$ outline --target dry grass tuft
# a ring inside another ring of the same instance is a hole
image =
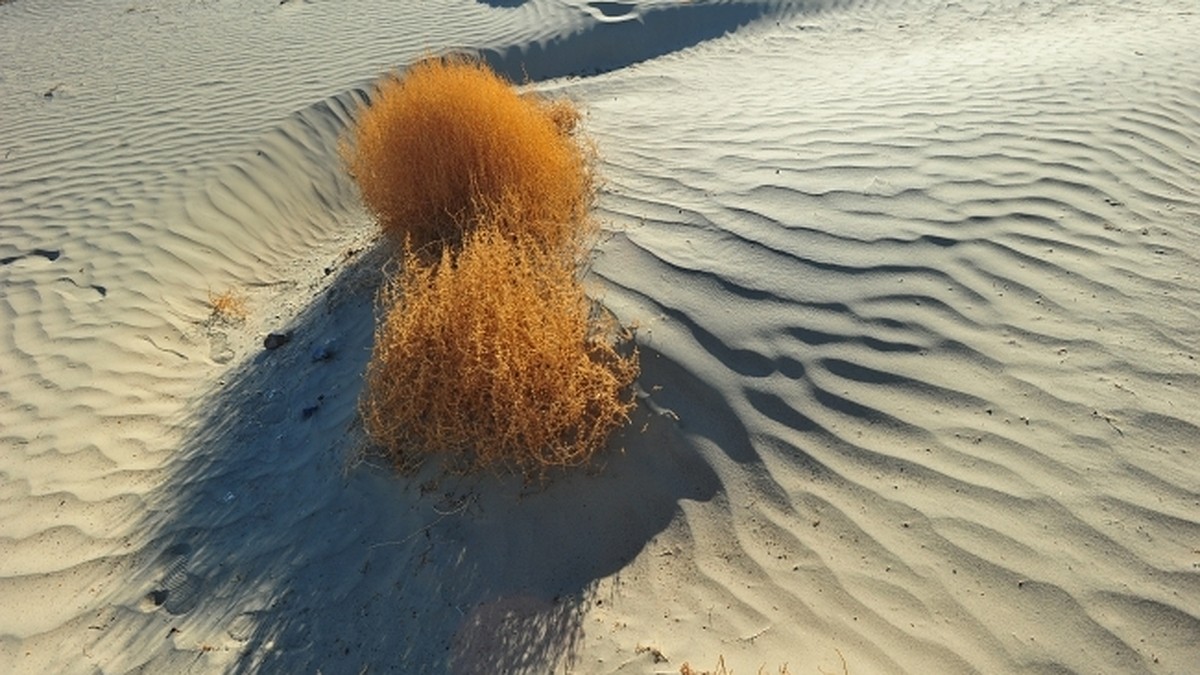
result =
[[[451,469],[499,468],[541,478],[548,468],[584,464],[604,445],[610,432],[627,421],[632,405],[631,386],[637,374],[636,355],[620,356],[614,344],[616,326],[597,324],[572,262],[557,253],[512,237],[491,225],[468,234],[459,252],[444,249],[438,262],[426,264],[408,247],[400,276],[380,294],[385,313],[378,324],[361,409],[368,436],[389,451],[398,469],[412,470],[430,455],[440,455]]]
[[[384,233],[403,249],[402,272],[381,294],[381,313],[360,407],[368,435],[403,470],[413,469],[428,457],[439,456],[450,469],[500,468],[540,478],[551,468],[584,464],[606,443],[609,433],[627,421],[633,404],[631,386],[638,373],[636,351],[623,357],[615,344],[619,325],[597,319],[578,279],[577,268],[596,225],[587,213],[594,196],[592,146],[575,134],[581,117],[573,103],[520,94],[479,60],[449,57],[426,60],[385,81],[359,118],[343,148],[343,156]]]
[[[210,319],[228,322],[237,322],[244,321],[249,315],[246,297],[241,293],[233,289],[229,289],[219,294],[215,294],[210,290],[208,294],[208,300],[211,310]]]
[[[572,135],[580,115],[571,103],[521,95],[483,63],[460,56],[428,59],[383,82],[371,104],[363,110],[342,152],[365,202],[378,218],[382,230],[398,244],[410,243],[418,251],[432,244],[458,244],[466,233],[483,223],[498,225],[505,232],[529,237],[545,246],[576,252],[588,230],[587,212],[593,198],[592,162],[589,150]]]

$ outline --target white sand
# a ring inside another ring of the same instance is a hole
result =
[[[721,655],[734,672],[848,673],[1197,672],[1200,654],[1200,62],[1195,57],[1200,18],[1188,0],[868,0],[864,2],[318,2],[151,2],[11,0],[0,12],[0,673],[229,672],[678,673],[683,662],[711,670]],[[600,212],[609,224],[592,266],[591,287],[623,321],[638,323],[646,397],[604,463],[533,491],[499,478],[398,477],[380,466],[346,464],[360,443],[354,412],[372,336],[372,300],[384,254],[336,156],[336,142],[375,76],[450,47],[480,49],[505,73],[529,73],[540,90],[580,101],[604,159]],[[251,316],[241,325],[208,321],[208,294],[242,290]],[[292,342],[265,352],[263,335],[287,330]]]

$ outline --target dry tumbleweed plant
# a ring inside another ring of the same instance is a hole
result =
[[[628,420],[638,368],[636,350],[618,351],[619,324],[597,318],[577,276],[596,225],[588,213],[594,194],[592,149],[576,132],[580,114],[572,103],[519,94],[479,61],[453,57],[427,60],[382,83],[371,105],[362,111],[342,151],[350,170],[387,238],[402,251],[401,273],[381,291],[375,341],[360,407],[367,435],[403,470],[413,469],[429,456],[438,456],[452,469],[501,468],[540,478],[551,468],[584,464],[605,444],[610,433]]]
[[[534,96],[522,96],[481,62],[458,56],[423,60],[399,76],[391,76],[380,84],[370,106],[362,111],[342,151],[348,166],[359,185],[364,201],[378,219],[382,229],[398,245],[409,243],[418,250],[430,245],[459,242],[467,232],[485,221],[509,233],[526,235],[554,248],[578,247],[593,195],[591,152],[573,134],[580,115],[570,101],[544,101]]]
[[[632,402],[631,385],[637,374],[636,356],[619,354],[615,341],[618,328],[597,323],[572,265],[538,247],[521,245],[487,226],[473,233],[456,256],[446,249],[437,263],[423,266],[410,251],[399,278],[381,294],[384,314],[378,325],[361,409],[369,437],[389,450],[399,469],[412,469],[430,454],[441,454],[455,469],[504,468],[537,477],[548,468],[584,464],[604,445],[610,432],[627,421]]]

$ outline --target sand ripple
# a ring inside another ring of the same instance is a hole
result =
[[[1077,37],[1065,44],[1039,32],[955,23],[951,14],[855,37],[864,12],[767,33],[688,59],[671,59],[583,88],[608,161],[604,208],[621,227],[594,264],[619,315],[643,317],[642,344],[707,381],[746,431],[739,448],[719,443],[705,454],[722,475],[730,513],[689,534],[698,563],[718,549],[742,565],[709,564],[703,604],[726,607],[721,632],[745,636],[772,625],[747,652],[810,654],[829,664],[836,646],[855,671],[998,672],[1027,668],[1087,671],[1187,670],[1200,634],[1193,541],[1197,533],[1194,452],[1200,421],[1188,402],[1197,383],[1195,324],[1199,101],[1186,83],[1197,74],[1182,33],[1147,44],[1138,37],[1150,24],[1067,18]],[[649,368],[645,385],[660,384],[662,405],[686,411],[687,390]],[[898,45],[882,53],[865,48],[869,39]],[[681,413],[681,431],[704,424]],[[725,470],[722,455],[750,464]]]
[[[361,666],[410,672],[653,672],[726,659],[739,672],[789,661],[792,671],[905,672],[1185,672],[1200,659],[1198,442],[1200,286],[1200,67],[1193,56],[1197,17],[1153,3],[990,2],[948,6],[935,2],[450,2],[421,14],[378,3],[296,2],[225,8],[219,22],[206,2],[133,9],[86,1],[73,13],[21,0],[0,4],[0,28],[20,77],[1,79],[0,314],[0,665],[11,671],[359,672]],[[478,46],[505,72],[544,76],[604,74],[537,85],[581,100],[603,155],[601,213],[609,222],[589,279],[612,312],[637,324],[645,369],[638,416],[599,475],[573,475],[539,491],[496,478],[394,477],[385,468],[345,463],[356,446],[355,403],[371,337],[372,295],[384,257],[336,157],[336,142],[374,75],[427,52]],[[136,51],[89,40],[50,64],[44,41],[98,25],[119,26]],[[208,292],[244,291],[251,318],[237,325],[210,319]],[[263,351],[266,331],[291,331],[287,347]]]

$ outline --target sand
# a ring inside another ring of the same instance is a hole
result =
[[[0,673],[678,673],[681,667],[800,673],[1196,672],[1200,657],[1200,66],[1194,55],[1200,16],[1185,0],[891,0],[783,2],[303,1],[110,3],[12,0],[0,6]],[[430,53],[471,48],[533,89],[578,101],[603,159],[598,215],[606,222],[588,274],[589,290],[623,321],[636,324],[643,365],[637,413],[597,465],[534,487],[500,476],[397,475],[362,452],[355,410],[372,338],[373,298],[387,254],[337,158],[337,142],[376,77]],[[245,319],[212,317],[209,298],[231,290],[245,301]],[[262,346],[269,332],[291,335],[278,350]]]

